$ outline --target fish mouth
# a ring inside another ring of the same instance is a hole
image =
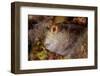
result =
[[[74,48],[77,40],[73,41],[68,41],[68,45],[67,43],[63,45],[66,45],[64,46],[59,44],[51,43],[52,44],[48,43],[44,43],[46,44],[44,45],[47,50],[51,52],[53,52],[60,55],[64,56],[72,53],[75,48]]]
[[[64,56],[68,53],[68,50],[63,48],[62,49],[57,46],[50,44],[46,44],[45,46],[48,51],[58,54]],[[67,45],[67,47],[68,47],[68,46]]]

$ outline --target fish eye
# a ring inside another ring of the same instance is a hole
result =
[[[52,30],[53,30],[54,33],[56,30],[56,28],[54,26]]]

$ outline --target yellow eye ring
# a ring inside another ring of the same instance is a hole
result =
[[[56,26],[52,26],[51,28],[51,32],[57,33],[58,29],[58,27]]]

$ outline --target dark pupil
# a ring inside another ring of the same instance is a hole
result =
[[[56,30],[56,28],[53,28],[53,32],[57,31]]]

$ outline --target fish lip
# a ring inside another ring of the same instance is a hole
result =
[[[45,45],[46,49],[50,51],[50,52],[54,52],[54,53],[64,56],[70,53],[71,53],[72,48],[68,47],[70,46],[70,44],[66,46],[66,48],[62,50],[59,49],[55,47],[53,48],[52,49],[50,44],[47,45]]]

